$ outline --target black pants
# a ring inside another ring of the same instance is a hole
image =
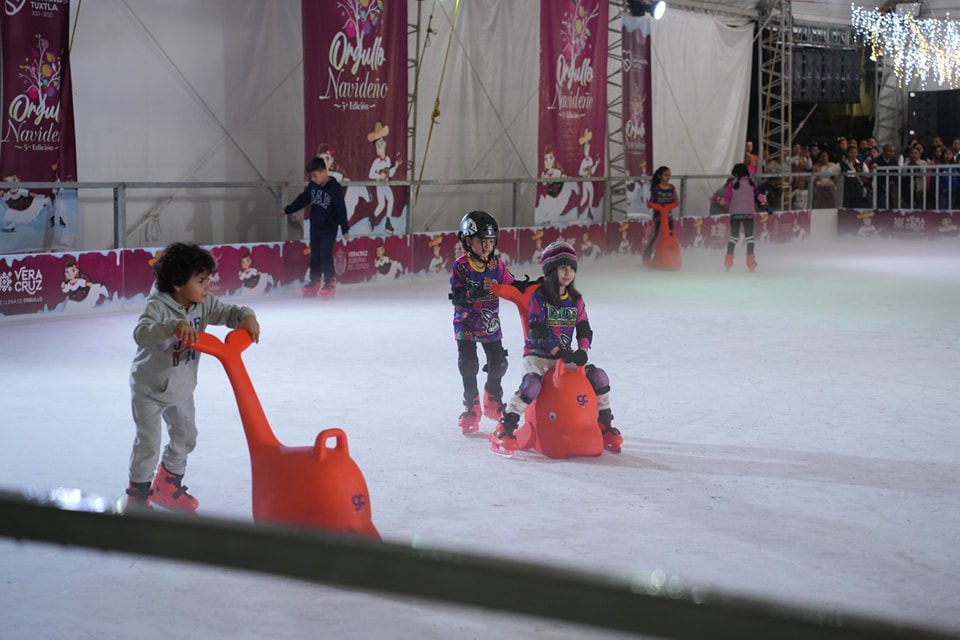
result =
[[[755,243],[754,234],[754,218],[752,214],[732,214],[730,222],[731,231],[727,247],[727,255],[734,255],[735,246],[739,239],[741,227],[744,231],[746,246],[748,255],[754,253],[754,247]]]
[[[311,234],[310,243],[310,278],[312,283],[318,281],[322,275],[324,285],[331,283],[335,277],[333,250],[336,238],[336,230],[332,233]]]
[[[502,379],[507,369],[507,352],[500,341],[481,343],[486,357],[486,365],[484,369],[487,374],[485,388],[492,396],[502,397]],[[469,340],[457,340],[458,354],[458,365],[462,378],[465,398],[473,398],[479,396],[477,377],[479,370],[479,363],[477,355],[476,342]]]

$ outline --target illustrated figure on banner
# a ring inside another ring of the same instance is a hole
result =
[[[65,309],[92,309],[96,307],[101,297],[109,298],[109,290],[101,284],[91,282],[81,271],[76,259],[68,257],[64,264],[63,279],[61,283],[61,290],[66,296]]]
[[[533,233],[532,238],[535,244],[534,251],[531,260],[532,263],[539,264],[543,249],[543,239],[544,233],[543,229],[539,229]]]
[[[386,139],[389,134],[389,127],[384,125],[380,122],[376,122],[374,130],[367,135],[367,140],[375,145],[376,157],[371,164],[368,179],[380,181],[392,180],[396,172],[403,162],[398,153],[394,161],[387,157],[387,143]],[[390,219],[399,215],[394,213],[394,199],[392,187],[384,185],[378,185],[375,190],[377,201],[377,206],[370,219],[371,229],[372,231],[385,219],[385,228],[387,232],[393,233],[394,229]]]
[[[588,129],[584,129],[584,132],[578,141],[582,148],[584,155],[579,170],[580,177],[587,178],[592,177],[596,171],[598,166],[597,162],[590,154],[590,143],[592,139],[592,132]],[[579,215],[586,214],[589,219],[593,219],[592,209],[594,198],[594,186],[592,182],[579,183],[581,195],[578,210]]]
[[[874,211],[864,211],[857,214],[857,218],[861,220],[861,226],[858,228],[857,235],[863,237],[872,237],[878,234],[879,228],[873,224]]]
[[[392,260],[387,254],[385,246],[381,239],[376,245],[375,252],[374,266],[377,273],[375,279],[393,279],[400,276],[403,272],[403,265],[399,262]]]
[[[955,224],[950,216],[946,215],[941,219],[941,223],[938,230],[940,237],[954,238],[960,235],[960,228]]]
[[[580,255],[584,258],[600,259],[601,252],[598,246],[590,240],[590,235],[588,231],[584,231],[581,238],[580,249]]]
[[[243,249],[240,259],[239,279],[242,286],[239,292],[240,295],[259,295],[265,292],[268,288],[274,284],[274,279],[270,274],[262,273],[255,264],[249,249]]]
[[[571,210],[576,208],[578,189],[576,182],[551,182],[538,184],[538,196],[535,213],[536,223],[552,220],[565,215]],[[541,174],[541,178],[560,178],[565,176],[564,172],[557,159],[552,145],[547,145],[544,150],[543,170]]]
[[[430,241],[428,245],[432,250],[433,255],[428,268],[431,273],[443,273],[447,271],[447,259],[442,254],[442,242],[443,238],[439,235],[435,235]]]
[[[50,197],[43,195],[32,194],[26,189],[16,185],[6,189],[0,189],[0,199],[6,208],[3,214],[2,232],[9,233],[15,232],[18,225],[27,225],[34,221],[50,203]],[[16,174],[10,174],[4,177],[4,183],[16,183],[21,182]]]
[[[770,216],[770,214],[760,216],[761,230],[759,237],[759,242],[764,243],[770,242],[771,236],[768,228],[768,224]]]
[[[632,248],[632,243],[629,238],[629,222],[624,222],[618,227],[621,239],[617,251],[620,254],[627,254],[631,252]]]
[[[795,218],[793,222],[792,233],[793,238],[796,240],[802,241],[806,239],[807,235],[807,231],[801,227],[799,222],[799,218]]]
[[[369,202],[371,197],[369,190],[366,186],[354,185],[349,185],[350,179],[343,174],[336,160],[332,146],[328,143],[322,142],[317,146],[316,156],[324,160],[329,175],[337,180],[344,189],[344,202],[349,217],[355,214],[359,201]],[[309,240],[308,209],[305,213],[304,228],[304,238]],[[356,222],[351,217],[350,226]]]
[[[695,248],[703,248],[705,244],[705,239],[702,233],[703,218],[698,218],[694,221],[695,233],[692,245]]]

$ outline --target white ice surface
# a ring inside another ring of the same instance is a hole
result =
[[[562,461],[521,453],[513,461],[488,454],[489,420],[474,437],[464,437],[456,426],[461,394],[445,279],[419,278],[399,284],[342,287],[333,303],[282,295],[255,302],[263,337],[245,353],[245,362],[271,424],[284,444],[308,445],[322,428],[342,427],[369,487],[374,522],[385,538],[616,574],[655,570],[734,593],[960,629],[960,402],[960,245],[934,242],[849,244],[758,247],[759,271],[746,274],[741,246],[734,271],[724,274],[717,251],[687,251],[681,273],[646,272],[635,258],[581,264],[578,280],[596,334],[591,358],[610,373],[615,422],[626,438],[623,454]],[[489,638],[627,637],[548,621],[398,597],[370,595],[230,570],[0,539],[0,598],[4,638]],[[73,487],[109,497],[122,495],[133,434],[127,381],[136,311],[80,317],[21,320],[1,323],[0,489]],[[232,392],[220,363],[204,355],[196,394],[200,439],[185,480],[207,514],[250,521],[250,463]],[[503,386],[512,392],[520,379],[520,325],[513,304],[503,303],[501,313],[512,364]]]

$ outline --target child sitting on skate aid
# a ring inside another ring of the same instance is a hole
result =
[[[491,438],[493,452],[509,456],[521,446],[515,434],[524,411],[541,394],[544,373],[556,366],[557,360],[580,367],[585,366],[585,374],[596,394],[598,410],[598,427],[602,435],[604,447],[613,452],[619,452],[623,441],[619,431],[612,424],[613,417],[609,401],[609,379],[603,370],[587,363],[592,334],[582,297],[573,285],[577,268],[577,255],[575,249],[565,241],[559,240],[547,246],[542,252],[541,263],[544,275],[543,284],[530,296],[528,331],[524,346],[523,368],[524,374],[520,387],[507,404],[504,414]]]

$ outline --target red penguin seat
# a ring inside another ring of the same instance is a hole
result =
[[[566,458],[576,456],[597,456],[603,452],[603,442],[597,419],[598,411],[596,395],[585,373],[585,367],[568,368],[559,359],[556,366],[543,375],[541,392],[535,401],[529,405],[524,415],[524,422],[516,433],[520,449],[533,449],[550,458]],[[491,289],[495,294],[516,304],[520,313],[525,339],[528,331],[529,301],[538,284],[528,285],[523,292],[510,285],[495,284]]]
[[[675,231],[670,229],[668,215],[671,210],[677,207],[678,203],[674,202],[666,205],[651,203],[650,206],[656,211],[660,221],[660,230],[659,235],[654,245],[654,253],[651,259],[651,267],[660,270],[681,270],[682,264],[680,245],[676,237]]]

